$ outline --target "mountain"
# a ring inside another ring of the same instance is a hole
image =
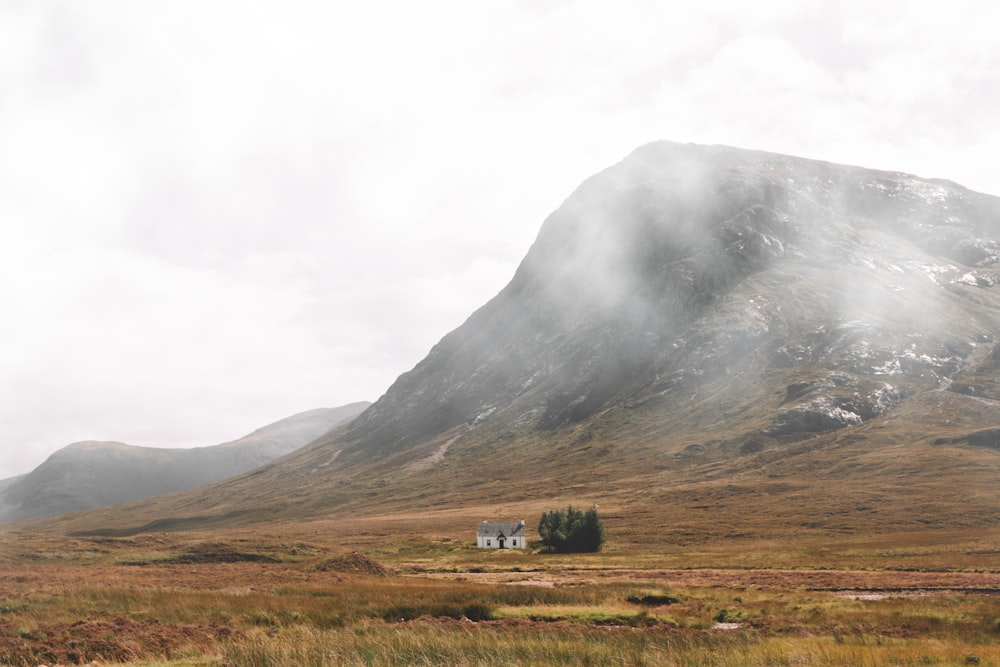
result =
[[[177,500],[136,505],[125,514],[91,516],[74,527],[208,525],[366,513],[448,509],[476,514],[504,505],[525,514],[563,501],[602,502],[613,530],[670,531],[691,540],[707,534],[783,537],[793,532],[905,531],[993,525],[1000,502],[1000,404],[995,372],[1000,366],[1000,199],[941,180],[735,148],[658,142],[641,147],[620,162],[585,181],[546,221],[508,286],[438,344],[357,419],[276,463]],[[253,496],[252,513],[242,499]]]
[[[335,408],[317,409],[297,414],[259,429],[237,440],[213,446],[185,449],[172,449],[132,446],[116,442],[83,441],[61,448],[34,470],[26,475],[0,481],[0,522],[55,515],[65,512],[94,508],[192,489],[253,469],[302,447],[335,426],[356,416],[371,404],[362,402]]]

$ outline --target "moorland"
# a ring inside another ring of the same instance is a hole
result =
[[[945,531],[836,539],[762,540],[723,538],[685,546],[670,544],[667,534],[653,540],[616,519],[606,521],[610,542],[597,554],[546,554],[537,549],[490,551],[475,549],[475,514],[446,511],[408,515],[372,516],[218,532],[143,533],[127,537],[75,536],[9,529],[0,540],[0,665],[102,664],[231,666],[296,665],[928,665],[1000,664],[1000,532]]]

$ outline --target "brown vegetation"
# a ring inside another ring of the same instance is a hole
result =
[[[581,555],[480,551],[471,544],[475,523],[465,525],[465,536],[447,520],[435,535],[430,518],[411,516],[342,523],[340,536],[323,524],[286,525],[283,533],[147,534],[126,538],[69,538],[50,534],[6,532],[0,544],[0,665],[111,663],[214,666],[299,665],[554,665],[811,664],[926,665],[994,664],[1000,660],[1000,535],[943,534],[919,547],[905,539],[845,543],[729,541],[707,546],[628,552],[611,541],[606,553]],[[412,539],[414,525],[428,538]],[[192,554],[204,556],[188,562],[177,557]],[[247,559],[229,558],[232,553],[254,555]],[[965,565],[941,567],[948,560]]]
[[[349,554],[324,560],[316,564],[315,569],[322,572],[336,572],[348,574],[363,574],[375,576],[387,576],[390,572],[385,566],[357,551],[353,551]]]

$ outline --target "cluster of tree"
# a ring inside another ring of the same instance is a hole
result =
[[[550,550],[561,553],[588,552],[599,552],[605,540],[604,530],[595,506],[583,512],[570,506],[565,510],[559,509],[543,513],[539,523],[538,531],[542,544]]]

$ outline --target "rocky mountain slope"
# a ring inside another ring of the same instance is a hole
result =
[[[115,442],[84,441],[72,444],[56,452],[28,475],[0,481],[0,522],[39,517],[99,507],[192,489],[253,469],[300,448],[337,425],[356,416],[371,404],[362,402],[335,408],[323,408],[300,413],[261,428],[237,440],[219,445],[189,449],[173,449],[132,446]]]
[[[436,346],[359,418],[273,465],[173,503],[137,506],[125,520],[139,530],[145,520],[236,521],[423,508],[545,507],[556,499],[597,500],[648,526],[701,526],[708,510],[714,530],[747,530],[738,518],[750,507],[771,521],[758,531],[912,529],[995,521],[1000,455],[985,434],[999,425],[996,376],[1000,333],[1000,200],[945,181],[734,148],[657,143],[647,145],[582,184],[546,222],[509,285]],[[240,510],[240,499],[252,494],[258,506],[252,517]],[[91,528],[112,518],[91,517]]]
[[[500,419],[511,408],[534,427],[547,430],[586,419],[626,393],[644,399],[667,393],[691,394],[718,377],[737,378],[760,358],[770,369],[795,368],[798,377],[767,432],[778,434],[855,424],[889,410],[906,393],[938,386],[993,340],[996,313],[979,311],[976,305],[997,280],[999,209],[997,201],[948,183],[730,149],[653,144],[584,184],[548,221],[510,285],[441,343],[353,426],[344,440],[358,450],[396,449],[460,425]]]

